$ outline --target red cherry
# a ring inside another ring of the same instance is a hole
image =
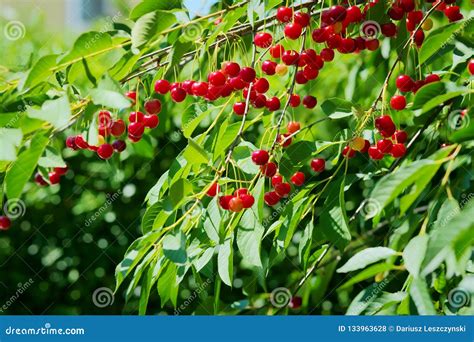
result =
[[[410,12],[414,10],[415,9],[415,5],[414,0],[399,0],[399,4],[402,9],[406,12]]]
[[[252,195],[248,194],[243,194],[239,196],[242,201],[243,208],[246,209],[252,207],[255,201],[254,197]]]
[[[392,135],[392,139],[396,142],[398,143],[402,143],[402,144],[406,142],[408,138],[408,136],[406,132],[402,130],[398,130]]]
[[[146,101],[144,106],[147,113],[150,114],[157,114],[161,112],[161,108],[162,108],[160,100],[156,99],[152,99],[148,101]]]
[[[184,98],[185,100],[187,94],[185,90],[184,89],[179,87],[176,87],[172,89],[171,88],[170,93],[171,97],[173,101],[178,102],[178,103],[184,101]]]
[[[133,136],[136,137],[140,137],[142,136],[144,132],[145,126],[143,122],[134,122],[130,124],[128,128],[128,133]]]
[[[234,196],[241,196],[245,194],[248,194],[248,189],[246,188],[238,188],[240,189],[236,189],[234,193]]]
[[[332,61],[334,58],[334,51],[331,49],[327,48],[323,48],[320,53],[321,58],[325,61]]]
[[[384,154],[379,150],[378,150],[376,146],[370,146],[368,150],[369,157],[374,160],[380,160],[383,158]]]
[[[239,75],[240,69],[240,67],[238,63],[234,62],[226,62],[224,63],[223,64],[223,70],[225,74],[231,77],[235,77]]]
[[[440,81],[440,79],[439,75],[435,74],[431,74],[426,76],[424,82],[425,84],[432,83]]]
[[[377,39],[373,39],[369,40],[366,40],[365,43],[366,48],[370,51],[374,51],[378,49],[379,45],[379,40]]]
[[[337,34],[330,34],[327,40],[327,44],[329,48],[333,49],[337,49],[340,45],[341,41],[341,36]]]
[[[423,30],[419,29],[414,34],[414,41],[418,48],[420,48],[421,47],[425,37],[424,34]]]
[[[317,101],[316,97],[309,95],[308,95],[303,98],[303,103],[304,107],[309,108],[307,109],[311,109],[313,108],[317,105]]]
[[[125,131],[126,127],[124,122],[122,119],[118,119],[118,120],[113,122],[110,129],[112,135],[116,137],[118,137],[122,135]]]
[[[283,148],[285,148],[292,144],[292,138],[287,138],[291,135],[289,134],[279,134],[277,140]]]
[[[233,197],[229,202],[229,209],[233,212],[239,212],[243,209],[243,205],[242,200],[240,197]]]
[[[71,136],[66,139],[66,146],[71,149],[73,150],[77,150],[78,148],[75,141],[77,137]]]
[[[289,122],[287,126],[287,130],[289,134],[292,134],[300,130],[300,124],[299,122],[291,121],[293,122]]]
[[[301,70],[296,73],[295,80],[297,84],[305,84],[309,81],[308,80],[304,74],[305,73]]]
[[[360,8],[357,6],[352,6],[348,8],[346,12],[346,16],[345,21],[346,19],[349,23],[353,23],[358,22],[362,20],[362,14]]]
[[[182,84],[182,88],[185,90],[188,95],[193,95],[192,88],[192,87],[195,82],[196,81],[190,80],[184,80]]]
[[[269,90],[269,84],[268,80],[262,77],[263,78],[259,78],[254,84],[254,89],[255,89],[257,93],[264,93]]]
[[[469,60],[468,65],[468,70],[471,75],[474,75],[474,59],[470,59],[472,60]]]
[[[316,158],[318,159],[313,159],[311,162],[311,168],[316,172],[323,172],[325,169],[325,160],[321,158]]]
[[[375,126],[379,131],[382,136],[386,138],[391,137],[394,133],[396,129],[395,125],[392,120],[390,116],[386,115],[384,115],[375,119]]]
[[[155,81],[155,85],[154,88],[156,92],[160,94],[164,94],[168,93],[170,89],[170,85],[169,81],[163,79]]]
[[[390,103],[391,107],[396,110],[403,110],[406,106],[406,100],[404,96],[402,95],[395,95],[391,98]]]
[[[293,9],[288,7],[282,7],[278,8],[276,16],[277,20],[283,23],[289,22],[292,18],[293,14]]]
[[[144,114],[141,112],[131,112],[129,116],[129,122],[133,123],[134,122],[143,122],[144,118]]]
[[[280,196],[274,191],[271,191],[264,194],[264,199],[265,203],[269,206],[273,206],[277,204],[280,200]]]
[[[239,76],[243,81],[248,82],[253,82],[256,76],[256,73],[254,69],[250,67],[245,67],[240,70]]]
[[[277,174],[278,175],[273,176],[271,180],[272,186],[275,187],[277,185],[282,183],[283,181],[283,177],[281,175]]]
[[[403,18],[404,12],[403,8],[402,8],[398,6],[393,6],[389,9],[388,13],[391,19],[396,20],[400,20]]]
[[[49,181],[51,185],[55,185],[59,183],[60,181],[61,175],[55,172],[49,172]]]
[[[275,163],[271,162],[270,162],[263,165],[260,168],[260,169],[263,175],[264,173],[265,177],[271,178],[272,177],[276,174],[277,170],[277,166]]]
[[[208,83],[206,82],[195,82],[192,86],[191,91],[192,89],[192,93],[196,96],[204,96],[207,94],[208,90]]]
[[[262,94],[258,94],[252,102],[252,105],[256,108],[262,108],[266,106],[267,100],[266,96]]]
[[[288,38],[294,40],[299,38],[302,32],[302,26],[299,24],[295,22],[294,23],[290,23],[285,26],[284,31],[284,35]]]
[[[351,53],[355,51],[356,47],[356,43],[354,39],[348,38],[342,38],[338,49],[341,53]]]
[[[336,5],[329,8],[328,13],[329,18],[331,22],[329,22],[329,24],[333,24],[337,22],[340,22],[344,20],[347,14],[347,10],[343,7],[338,5]]]
[[[289,65],[294,65],[298,63],[299,58],[299,54],[297,51],[293,50],[287,50],[285,51],[284,51],[281,58],[284,64]]]
[[[315,66],[311,65],[306,65],[303,71],[303,73],[304,75],[307,80],[312,80],[318,77],[319,71]]]
[[[290,94],[290,98],[289,105],[292,107],[298,107],[300,105],[301,101],[300,96],[296,94],[292,94],[291,96]]]
[[[111,144],[103,144],[101,145],[100,145],[97,151],[98,156],[102,159],[106,160],[110,158],[113,154],[114,150]]]
[[[67,165],[66,167],[55,167],[53,170],[53,171],[61,176],[67,173],[68,169]]]
[[[397,32],[397,26],[393,23],[388,23],[381,25],[381,31],[384,36],[388,37],[392,37],[396,36]]]
[[[144,119],[144,126],[149,128],[152,129],[156,128],[157,127],[159,123],[159,119],[157,115],[146,115]]]
[[[6,231],[10,228],[11,224],[11,223],[10,219],[6,216],[0,216],[0,230]]]
[[[303,27],[305,27],[309,25],[310,21],[310,16],[308,13],[302,12],[296,12],[294,16],[294,22],[298,24]]]
[[[279,109],[280,109],[280,101],[278,97],[273,97],[271,98],[266,100],[266,106],[269,111],[275,111]]]
[[[99,126],[98,129],[99,135],[104,136],[102,137],[106,137],[109,136],[111,132],[110,131],[110,127],[106,126]]]
[[[396,82],[396,86],[400,91],[404,92],[408,92],[412,90],[414,85],[414,81],[413,80],[410,76],[406,75],[401,75],[397,77]]]
[[[267,151],[263,150],[257,150],[253,152],[251,157],[253,162],[257,165],[264,165],[268,162],[269,158],[269,155]]]
[[[318,42],[316,43],[321,43],[326,42],[329,36],[327,32],[324,28],[318,28],[314,30],[313,29],[312,36],[313,41]]]
[[[305,176],[303,172],[296,172],[290,179],[293,184],[297,186],[301,186],[304,184],[305,180]]]
[[[397,144],[393,144],[390,154],[395,158],[399,158],[405,155],[406,151],[406,148],[404,144],[400,143],[395,143]]]
[[[285,50],[283,46],[279,44],[277,44],[275,45],[269,49],[269,51],[270,55],[274,58],[280,58]]]
[[[124,95],[127,97],[131,100],[132,100],[133,103],[135,103],[137,98],[137,93],[135,91],[131,91],[129,92],[128,92]]]
[[[349,158],[353,158],[355,156],[355,152],[357,152],[348,146],[345,146],[342,152],[342,155],[345,157]]]
[[[214,182],[209,189],[206,194],[207,196],[211,197],[215,197],[218,192],[219,192],[219,187],[218,183]]]
[[[392,141],[387,139],[382,139],[378,141],[377,142],[377,149],[381,152],[385,154],[391,153],[390,152],[391,150],[393,145]]]
[[[214,71],[216,72],[211,72],[208,76],[208,81],[211,85],[218,86],[223,86],[226,82],[226,76],[220,71]]]
[[[118,152],[123,152],[126,148],[126,142],[122,140],[117,140],[112,143],[112,145],[113,149]]]
[[[234,196],[230,195],[224,195],[226,196],[221,196],[219,199],[219,203],[221,207],[225,210],[229,210],[230,208],[229,204],[230,200],[234,198]]]
[[[366,153],[368,150],[370,146],[370,142],[368,140],[364,139],[364,147],[359,151],[362,153]]]
[[[244,81],[239,77],[234,77],[230,79],[229,80],[229,85],[235,90],[241,90],[245,88],[248,84],[248,83]]]
[[[37,185],[42,186],[47,186],[48,184],[44,179],[42,175],[38,172],[35,175],[34,180]]]
[[[268,60],[267,60],[262,63],[262,70],[265,74],[270,75],[274,75],[276,71],[277,62],[276,64],[275,62]]]
[[[245,103],[243,102],[238,102],[233,105],[233,110],[235,114],[239,115],[243,115],[245,112]]]
[[[261,32],[263,33],[257,33],[254,38],[254,44],[258,47],[263,48],[267,48],[271,46],[272,42],[272,36],[271,34],[266,32]]]
[[[287,197],[290,192],[291,192],[291,186],[289,183],[283,182],[278,184],[275,187],[275,192],[281,197]]]
[[[84,149],[88,149],[89,147],[88,143],[87,143],[81,135],[79,135],[75,137],[75,144],[77,148]]]
[[[104,126],[109,126],[111,122],[111,113],[108,111],[100,111],[98,115],[98,121],[99,125]]]
[[[413,86],[412,91],[414,94],[422,87],[425,85],[425,81],[423,80],[418,80],[416,81],[415,81]]]

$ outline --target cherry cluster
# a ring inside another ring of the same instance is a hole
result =
[[[115,152],[120,153],[126,149],[126,143],[122,137],[128,131],[128,139],[134,143],[141,140],[146,128],[153,129],[157,127],[159,123],[158,113],[160,113],[162,105],[158,99],[151,99],[145,102],[144,107],[147,114],[139,111],[131,112],[128,118],[129,123],[128,128],[123,119],[113,119],[111,114],[108,110],[103,110],[98,113],[98,136],[99,146],[90,145],[81,135],[71,136],[66,139],[66,146],[74,150],[84,149],[96,152],[99,157],[104,160],[110,159]],[[129,92],[125,95],[132,100],[136,105],[137,92]],[[106,142],[109,137],[117,138],[110,144]]]
[[[436,82],[440,81],[439,75],[433,74],[428,74],[424,80],[420,80],[414,81],[410,76],[406,75],[400,75],[396,80],[396,86],[399,91],[404,93],[411,92],[414,94],[423,86],[427,84]],[[390,101],[391,108],[395,110],[401,110],[405,109],[407,103],[405,95],[394,95]]]

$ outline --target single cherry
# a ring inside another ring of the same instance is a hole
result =
[[[268,162],[269,158],[269,155],[267,151],[263,150],[257,150],[253,152],[251,157],[253,162],[257,165],[264,165]]]
[[[291,186],[289,183],[283,182],[276,185],[275,186],[275,191],[278,195],[280,197],[287,197],[288,195],[291,191]]]
[[[119,120],[114,121],[111,126],[110,131],[113,136],[118,137],[122,135],[125,132],[126,126],[123,120],[121,119],[117,119]],[[76,145],[77,143],[77,137],[76,139]]]
[[[277,20],[283,23],[289,22],[292,19],[293,15],[293,9],[289,7],[285,7],[281,6],[283,7],[278,8],[276,16]]]
[[[103,144],[101,145],[100,145],[97,151],[98,156],[102,159],[106,160],[112,157],[114,150],[111,144]]]
[[[229,202],[229,209],[233,212],[240,212],[243,208],[243,203],[241,198],[239,197],[233,197]]]
[[[154,88],[156,92],[163,95],[169,92],[170,90],[170,85],[169,81],[163,79],[155,81],[155,85]]]
[[[391,108],[397,110],[401,110],[405,109],[406,105],[406,100],[405,96],[401,95],[395,95],[391,98],[390,102]]]
[[[264,176],[270,178],[274,176],[276,174],[277,170],[277,166],[274,162],[270,162],[265,164],[260,167],[262,174],[266,175]]]
[[[151,99],[151,100],[146,101],[144,106],[147,113],[150,114],[159,114],[161,111],[162,106],[160,100],[156,99]]]
[[[255,201],[254,197],[252,195],[248,194],[243,194],[239,196],[242,201],[243,208],[246,209],[252,207]]]
[[[5,231],[9,229],[11,225],[11,220],[6,216],[0,216],[0,230],[1,230]]]
[[[271,191],[264,194],[264,199],[265,203],[269,206],[273,206],[277,204],[280,200],[280,196],[274,191]]]
[[[304,107],[309,108],[307,109],[311,109],[313,108],[317,105],[317,101],[316,97],[310,95],[306,95],[303,99],[303,103]]]
[[[393,157],[395,158],[399,158],[405,155],[406,152],[406,148],[404,144],[400,143],[396,143],[395,145],[394,143],[390,152]]]
[[[304,184],[305,180],[305,176],[303,172],[296,172],[290,179],[293,184],[297,186],[301,186]]]
[[[321,158],[316,158],[311,161],[311,168],[316,172],[323,172],[325,169],[325,160]]]

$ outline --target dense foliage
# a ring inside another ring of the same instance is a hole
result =
[[[472,160],[474,125],[472,121],[473,26],[468,3],[399,0],[352,4],[315,1],[288,3],[279,1],[217,2],[209,14],[191,18],[181,1],[141,1],[130,13],[130,20],[116,20],[106,29],[82,34],[68,52],[34,56],[31,65],[2,69],[0,124],[0,200],[4,213],[0,218],[2,256],[7,266],[12,254],[26,242],[32,229],[48,242],[41,261],[18,262],[11,267],[29,267],[40,277],[42,290],[68,287],[66,297],[88,297],[83,310],[58,309],[56,313],[94,312],[89,299],[101,286],[113,287],[109,264],[96,269],[94,253],[106,254],[116,266],[116,307],[124,298],[123,312],[185,314],[472,314],[474,223]],[[102,235],[111,233],[122,248],[107,255],[109,242]],[[25,298],[37,304],[28,310],[41,314],[47,301]],[[58,270],[48,274],[49,282],[41,278],[45,267],[55,264]],[[14,274],[3,285],[8,289],[18,282]],[[32,260],[39,251],[28,248]],[[141,220],[138,234],[132,227]],[[140,213],[142,199],[147,209]]]

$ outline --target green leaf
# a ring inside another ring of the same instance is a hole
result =
[[[169,10],[178,9],[182,7],[182,1],[180,0],[165,1],[147,0],[143,0],[131,10],[130,19],[135,20],[144,15],[148,13],[153,12],[159,10],[165,11]]]
[[[0,128],[0,161],[12,161],[16,160],[16,148],[20,146],[22,141],[23,135],[21,129],[7,128]]]
[[[32,88],[41,83],[47,81],[52,74],[51,69],[56,66],[57,62],[58,55],[48,55],[39,59],[29,72],[26,80],[23,87],[24,89]]]
[[[59,167],[63,168],[67,166],[63,159],[61,155],[57,150],[52,147],[47,147],[44,156],[39,159],[38,164],[40,166],[46,168],[50,168]]]
[[[40,109],[29,108],[27,113],[29,117],[43,120],[51,124],[58,129],[62,129],[68,126],[71,115],[71,113],[69,101],[66,95],[65,95],[57,99],[45,101]]]
[[[414,278],[418,277],[422,263],[424,259],[428,244],[428,239],[429,239],[427,235],[421,235],[415,237],[408,243],[403,252],[403,258],[407,269]]]
[[[279,168],[279,172],[284,176],[288,178],[292,176],[294,172],[298,170],[306,164],[306,161],[308,161],[316,150],[316,145],[314,142],[306,141],[299,141],[292,144],[287,148],[286,148],[282,157],[280,161]]]
[[[93,103],[103,106],[115,109],[123,109],[131,107],[131,103],[127,97],[125,97],[121,88],[116,82],[107,75],[100,80],[97,88],[91,90],[90,93]]]
[[[163,251],[165,256],[174,263],[180,265],[185,264],[187,260],[186,243],[186,236],[181,232],[177,233],[179,234],[173,235],[169,234],[164,237],[163,242]]]
[[[242,216],[239,223],[239,227],[237,231],[237,245],[245,261],[254,266],[261,267],[262,265],[260,256],[261,242],[264,231],[264,227],[260,223],[253,208],[251,209],[247,209]],[[257,202],[253,205],[256,206]]]
[[[225,240],[223,244],[219,245],[218,258],[218,271],[219,275],[223,282],[229,286],[232,286],[233,270],[233,239],[230,237]]]
[[[312,219],[306,226],[303,232],[303,234],[301,238],[299,243],[298,254],[300,262],[303,266],[304,269],[306,269],[310,251],[311,250],[312,238],[314,227],[314,223]]]
[[[174,14],[167,12],[158,10],[153,12],[148,13],[140,17],[135,24],[132,29],[132,48],[134,52],[138,52],[138,49],[153,39],[161,34],[161,32],[170,27],[176,22],[176,18]]]
[[[426,85],[420,88],[416,93],[413,104],[413,106],[409,109],[414,110],[422,108],[427,102],[435,98],[439,95],[444,94],[446,89],[444,82],[435,82]]]
[[[396,254],[396,251],[386,247],[375,247],[371,248],[368,248],[361,251],[356,254],[350,259],[341,267],[336,271],[339,273],[347,273],[359,269],[366,267],[368,265],[390,257]]]
[[[415,116],[419,116],[430,111],[431,110],[453,98],[463,95],[467,93],[472,93],[472,91],[468,90],[461,90],[457,91],[454,91],[443,94],[430,99],[422,106],[421,111],[417,111],[415,112]]]
[[[382,282],[373,284],[361,291],[353,300],[349,306],[348,311],[347,309],[346,315],[359,315],[363,312],[370,306],[371,302],[375,301],[378,298],[387,294],[382,290],[388,285],[389,281],[385,278]]]
[[[363,270],[359,273],[355,275],[351,276],[351,278],[337,289],[341,290],[347,289],[355,284],[373,277],[380,273],[388,271],[393,269],[395,267],[391,264],[387,263],[380,263],[378,264],[372,265]]]
[[[177,298],[179,287],[177,280],[178,270],[176,265],[172,263],[169,263],[166,268],[163,272],[158,281],[158,291],[160,298],[162,308],[170,300],[176,308]]]
[[[420,65],[426,62],[432,55],[436,53],[445,45],[449,43],[453,43],[452,38],[453,34],[461,28],[466,24],[463,20],[462,22],[451,23],[453,24],[444,25],[438,29],[430,33],[430,34],[425,40],[419,52],[419,63]]]
[[[184,151],[183,154],[184,158],[192,165],[197,164],[208,164],[210,159],[210,158],[205,150],[192,139],[190,137],[188,140],[188,145]]]
[[[355,105],[351,102],[343,99],[337,98],[330,98],[321,103],[321,108],[326,115],[332,118],[341,118],[353,115],[352,109]]]
[[[193,190],[192,185],[187,179],[178,179],[176,182],[171,185],[169,193],[170,198],[172,203],[174,207],[178,206],[192,191]]]
[[[410,286],[409,293],[417,308],[419,315],[435,315],[436,313],[435,309],[433,305],[432,300],[430,296],[426,282],[423,278],[417,278],[412,281]]]
[[[32,139],[29,147],[19,154],[18,158],[16,160],[8,170],[5,178],[6,194],[9,199],[15,199],[20,197],[24,187],[32,175],[43,152],[50,140],[48,136],[43,131],[39,131]]]

